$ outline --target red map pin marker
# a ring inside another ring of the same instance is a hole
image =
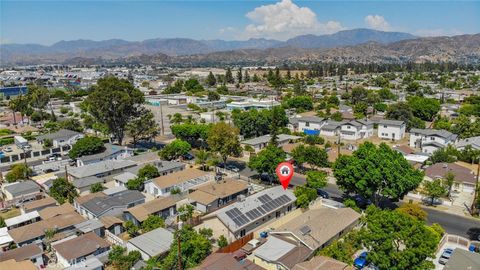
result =
[[[284,190],[286,190],[293,175],[294,171],[293,167],[290,163],[286,162],[283,162],[279,164],[276,169],[276,173],[278,177],[280,180],[282,187],[283,185]]]

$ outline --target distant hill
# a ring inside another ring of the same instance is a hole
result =
[[[287,61],[304,63],[319,61],[346,62],[396,62],[415,61],[419,62],[434,61],[451,61],[469,63],[479,63],[480,34],[448,37],[419,38],[407,33],[378,31],[366,29],[353,29],[339,32],[334,34],[317,36],[313,35],[305,35],[296,37],[283,42],[275,40],[263,39],[251,39],[244,41],[206,40],[198,40],[183,38],[153,39],[137,42],[133,42],[117,39],[98,41],[87,40],[61,41],[50,46],[45,46],[34,44],[9,44],[0,46],[0,64],[5,65],[51,64],[56,63],[121,63],[125,62],[146,63],[192,64],[206,65],[225,64],[281,63]]]
[[[328,48],[350,46],[371,42],[376,42],[384,44],[395,42],[408,39],[414,39],[418,37],[407,33],[395,32],[387,32],[368,29],[355,29],[351,30],[347,30],[328,35],[322,35],[318,36],[314,35],[301,35],[288,40],[279,46],[287,46],[299,48]]]

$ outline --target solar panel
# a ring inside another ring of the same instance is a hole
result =
[[[236,216],[234,215],[233,215],[231,210],[225,212],[228,217],[232,219]]]
[[[265,211],[261,206],[256,208],[257,210],[258,211],[262,214],[262,215],[267,213]]]
[[[272,198],[268,195],[264,194],[266,195],[263,195],[257,198],[260,200],[260,202],[265,203],[272,200]]]
[[[240,219],[242,223],[242,225],[248,223],[249,221],[249,220],[246,216],[242,214],[243,215],[241,215],[237,218]]]
[[[251,212],[253,211],[250,211],[245,214],[251,219],[255,219],[255,217],[253,213]]]
[[[256,217],[262,216],[261,215],[261,213],[256,209],[251,210],[254,211]]]
[[[237,218],[234,218],[233,221],[238,227],[242,226],[242,222]]]

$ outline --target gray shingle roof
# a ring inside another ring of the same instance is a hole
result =
[[[119,169],[131,167],[135,166],[136,164],[135,162],[128,160],[107,160],[98,162],[80,167],[74,168],[69,170],[68,173],[76,178],[81,178],[91,176],[108,172]]]
[[[392,120],[384,119],[380,119],[382,120],[375,121],[379,124],[383,125],[398,126],[404,125],[404,121]]]
[[[95,160],[99,160],[104,159],[118,152],[120,152],[126,150],[132,150],[130,148],[115,145],[109,144],[108,143],[104,145],[105,149],[106,150],[100,153],[84,156],[77,158],[85,162],[88,161]]]
[[[410,133],[416,133],[421,134],[427,136],[431,136],[435,135],[451,141],[455,140],[457,137],[458,136],[446,130],[426,129],[422,129],[412,128],[410,131]]]
[[[82,178],[73,180],[73,185],[77,188],[89,187],[90,186],[96,183],[103,183],[104,181],[104,179],[93,176]]]
[[[7,191],[14,197],[16,197],[33,193],[38,192],[40,191],[40,187],[33,181],[27,180],[25,181],[17,182],[15,183],[6,185],[4,188]]]
[[[97,197],[82,204],[82,206],[97,217],[101,215],[105,212],[115,207],[125,207],[129,204],[145,199],[145,196],[140,192],[136,190],[125,190],[125,191],[114,194],[110,196],[102,197]]]
[[[297,121],[302,122],[318,123],[322,123],[324,120],[324,119],[319,117],[313,116],[305,116],[297,119],[299,120]]]
[[[41,135],[37,137],[37,140],[42,141],[46,139],[57,140],[61,139],[65,139],[65,140],[77,135],[81,135],[81,133],[74,131],[66,129],[60,129],[59,131],[52,133]]]
[[[473,149],[480,149],[480,136],[476,136],[478,137],[472,137],[464,139],[459,140],[456,145],[457,147],[462,148],[460,147],[465,147],[469,145],[471,145]]]

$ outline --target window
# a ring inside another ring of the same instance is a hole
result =
[[[431,137],[429,138],[433,141],[435,141],[435,137]]]
[[[385,125],[382,127],[387,128],[387,126]]]
[[[305,122],[305,126],[309,127],[309,122]]]
[[[350,129],[350,126],[347,126],[347,129]]]

